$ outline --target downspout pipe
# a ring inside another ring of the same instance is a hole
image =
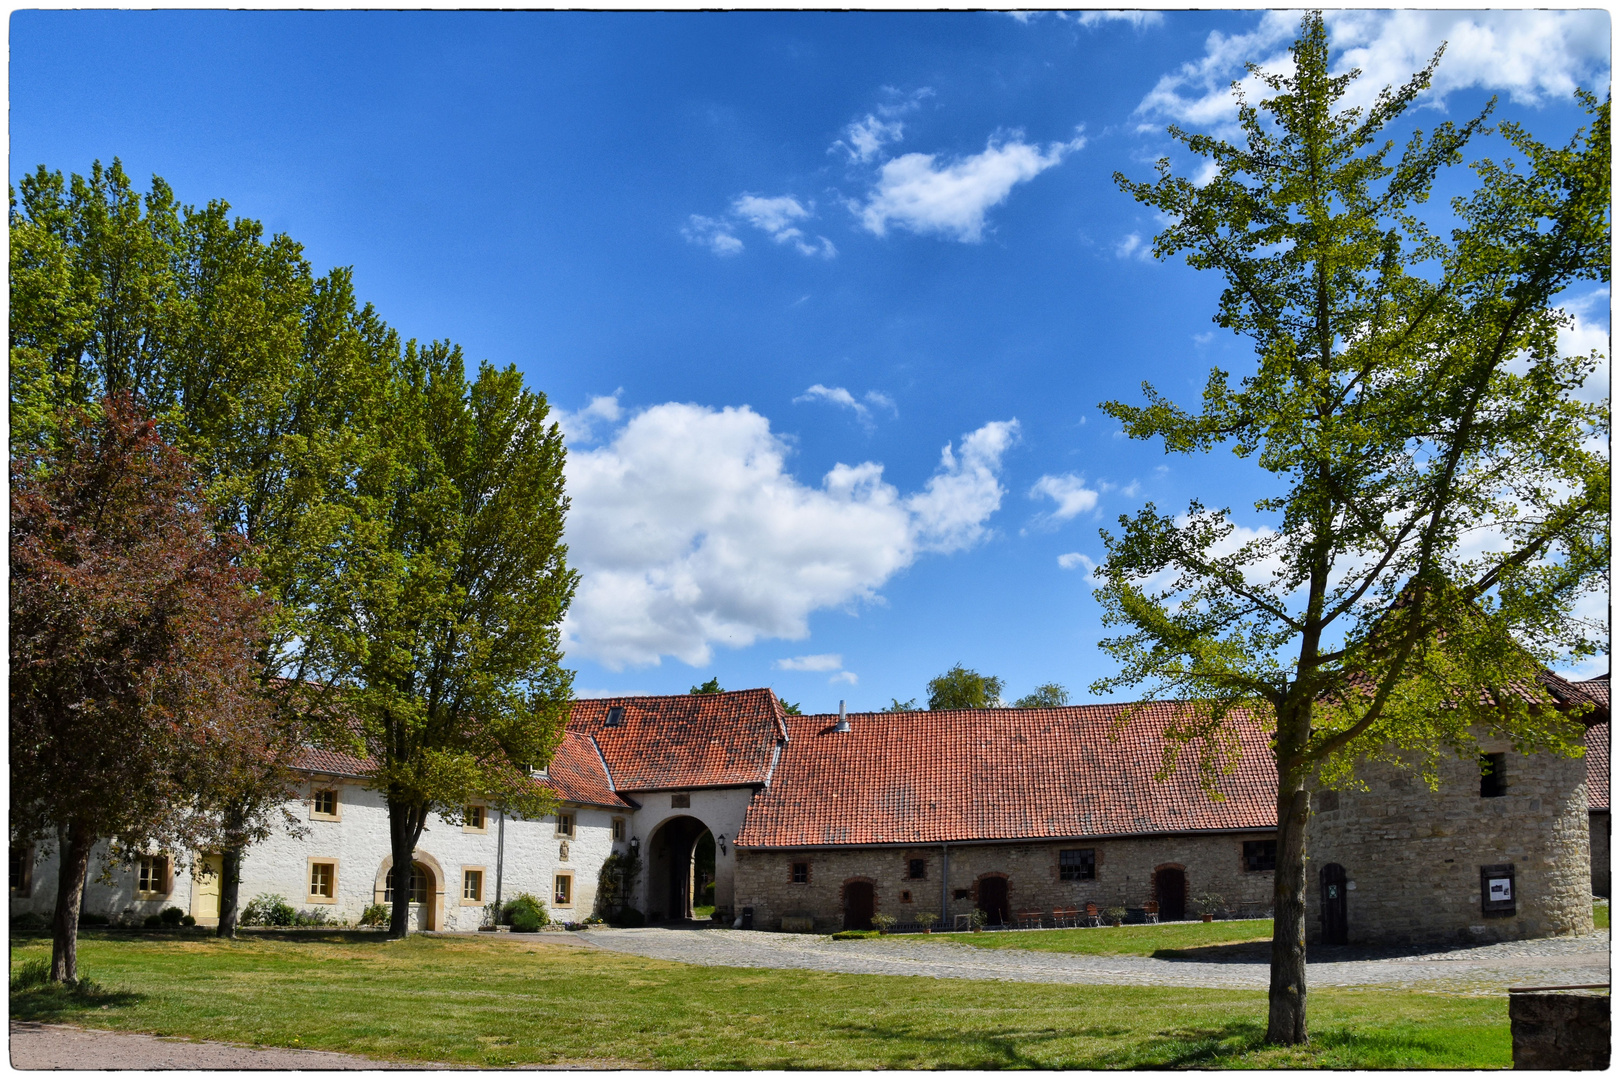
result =
[[[495,892],[496,918],[498,922],[502,898],[502,881],[504,854],[504,828],[505,820],[504,809],[498,812],[498,835]]]
[[[943,929],[950,929],[951,925],[948,908],[949,884],[949,843],[942,843],[941,896],[941,909],[940,918]]]

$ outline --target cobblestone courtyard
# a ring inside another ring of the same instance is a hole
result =
[[[1009,948],[987,949],[911,935],[836,942],[825,936],[714,929],[643,928],[566,934],[588,946],[647,957],[710,966],[784,968],[835,972],[1081,984],[1114,984],[1246,989],[1268,987],[1268,943],[1188,950],[1199,959],[1075,955]],[[1380,950],[1349,947],[1312,947],[1307,977],[1312,987],[1383,987],[1467,993],[1504,993],[1509,986],[1582,984],[1608,981],[1610,934],[1604,929],[1586,937],[1522,941],[1436,951]]]

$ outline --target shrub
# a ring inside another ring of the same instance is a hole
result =
[[[988,916],[986,912],[981,909],[975,908],[969,915],[969,923],[975,929],[980,929],[986,925],[988,921]]]
[[[106,926],[110,925],[110,918],[106,915],[81,911],[81,913],[78,921],[80,926]]]
[[[914,922],[926,929],[931,927],[939,922],[939,915],[931,912],[922,912],[915,916]]]
[[[327,911],[323,909],[316,909],[312,910],[300,910],[295,913],[293,925],[300,927],[314,927],[330,925],[331,920]]]
[[[35,958],[24,962],[11,980],[10,986],[13,991],[23,990],[31,986],[48,983],[50,974],[50,961],[44,958]]]
[[[544,904],[530,893],[521,893],[506,905],[504,913],[507,921],[516,932],[536,932],[549,921]]]
[[[280,894],[259,894],[251,899],[242,911],[241,924],[247,926],[294,926],[299,914]]]
[[[888,932],[897,924],[898,920],[895,916],[886,914],[877,914],[872,916],[871,921],[874,927],[880,934]]]
[[[1224,897],[1214,893],[1206,893],[1193,898],[1192,904],[1195,910],[1201,915],[1208,914],[1212,915],[1225,907]]]
[[[372,926],[385,926],[390,922],[391,914],[389,906],[381,903],[373,903],[367,907],[359,918],[358,925],[363,927]]]
[[[196,925],[196,920],[194,916],[186,914],[179,920],[181,925],[185,927],[191,927]]]
[[[26,912],[12,919],[11,928],[14,933],[36,933],[44,930],[50,926],[49,921],[39,914],[32,912]]]
[[[146,928],[159,928],[163,926],[163,921],[160,915],[156,914],[146,916],[143,920],[142,925]]]
[[[1124,906],[1114,905],[1105,909],[1103,913],[1105,920],[1112,922],[1121,922],[1127,916],[1127,910]]]
[[[163,925],[172,927],[180,925],[181,921],[185,916],[183,910],[174,906],[167,906],[161,912],[159,917]]]

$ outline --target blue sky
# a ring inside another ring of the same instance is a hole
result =
[[[1249,350],[1211,325],[1218,280],[1144,257],[1158,222],[1114,186],[1114,170],[1147,179],[1171,121],[1210,131],[1230,122],[1229,81],[1282,54],[1298,20],[1287,14],[1220,12],[1016,19],[1000,13],[741,14],[47,11],[11,15],[11,178],[39,164],[76,172],[118,155],[139,183],[158,173],[189,203],[217,198],[303,243],[314,266],[353,265],[359,293],[406,335],[459,341],[472,357],[517,365],[563,414],[571,445],[571,550],[585,577],[567,629],[580,693],[676,692],[715,674],[726,688],[768,685],[812,711],[924,696],[925,681],[957,661],[1006,679],[1010,698],[1055,679],[1083,700],[1087,683],[1110,672],[1086,567],[1103,554],[1096,530],[1149,500],[1176,509],[1193,497],[1240,511],[1268,492],[1262,473],[1228,455],[1182,458],[1119,437],[1098,402],[1137,398],[1144,379],[1189,402],[1212,365],[1244,372]],[[1364,67],[1370,90],[1410,74],[1446,39],[1453,44],[1415,125],[1468,116],[1497,93],[1500,113],[1561,144],[1581,121],[1569,90],[1608,85],[1610,21],[1604,12],[1346,12],[1329,22],[1340,63]],[[1608,294],[1573,292],[1571,347],[1607,349]],[[1467,189],[1462,170],[1441,192]]]

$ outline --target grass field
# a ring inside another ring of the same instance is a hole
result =
[[[1610,926],[1610,903],[1606,900],[1594,902],[1594,922],[1595,928],[1607,930]]]
[[[1015,949],[1095,955],[1173,955],[1182,950],[1271,939],[1273,928],[1271,919],[1210,922],[1187,922],[1113,927],[971,933],[933,934],[928,939],[995,949]],[[905,940],[917,941],[916,935],[905,935]]]
[[[1112,986],[1086,987],[690,966],[523,938],[417,938],[401,943],[339,933],[222,942],[211,938],[124,937],[91,931],[80,938],[81,969],[106,990],[89,997],[46,986],[11,992],[12,1018],[276,1046],[345,1051],[392,1059],[498,1066],[570,1063],[661,1068],[1183,1068],[1187,1067],[1506,1068],[1512,1063],[1505,999],[1384,991],[1315,991],[1310,998],[1313,1041],[1304,1049],[1263,1048],[1264,993]],[[49,955],[48,939],[13,939],[11,967]]]

